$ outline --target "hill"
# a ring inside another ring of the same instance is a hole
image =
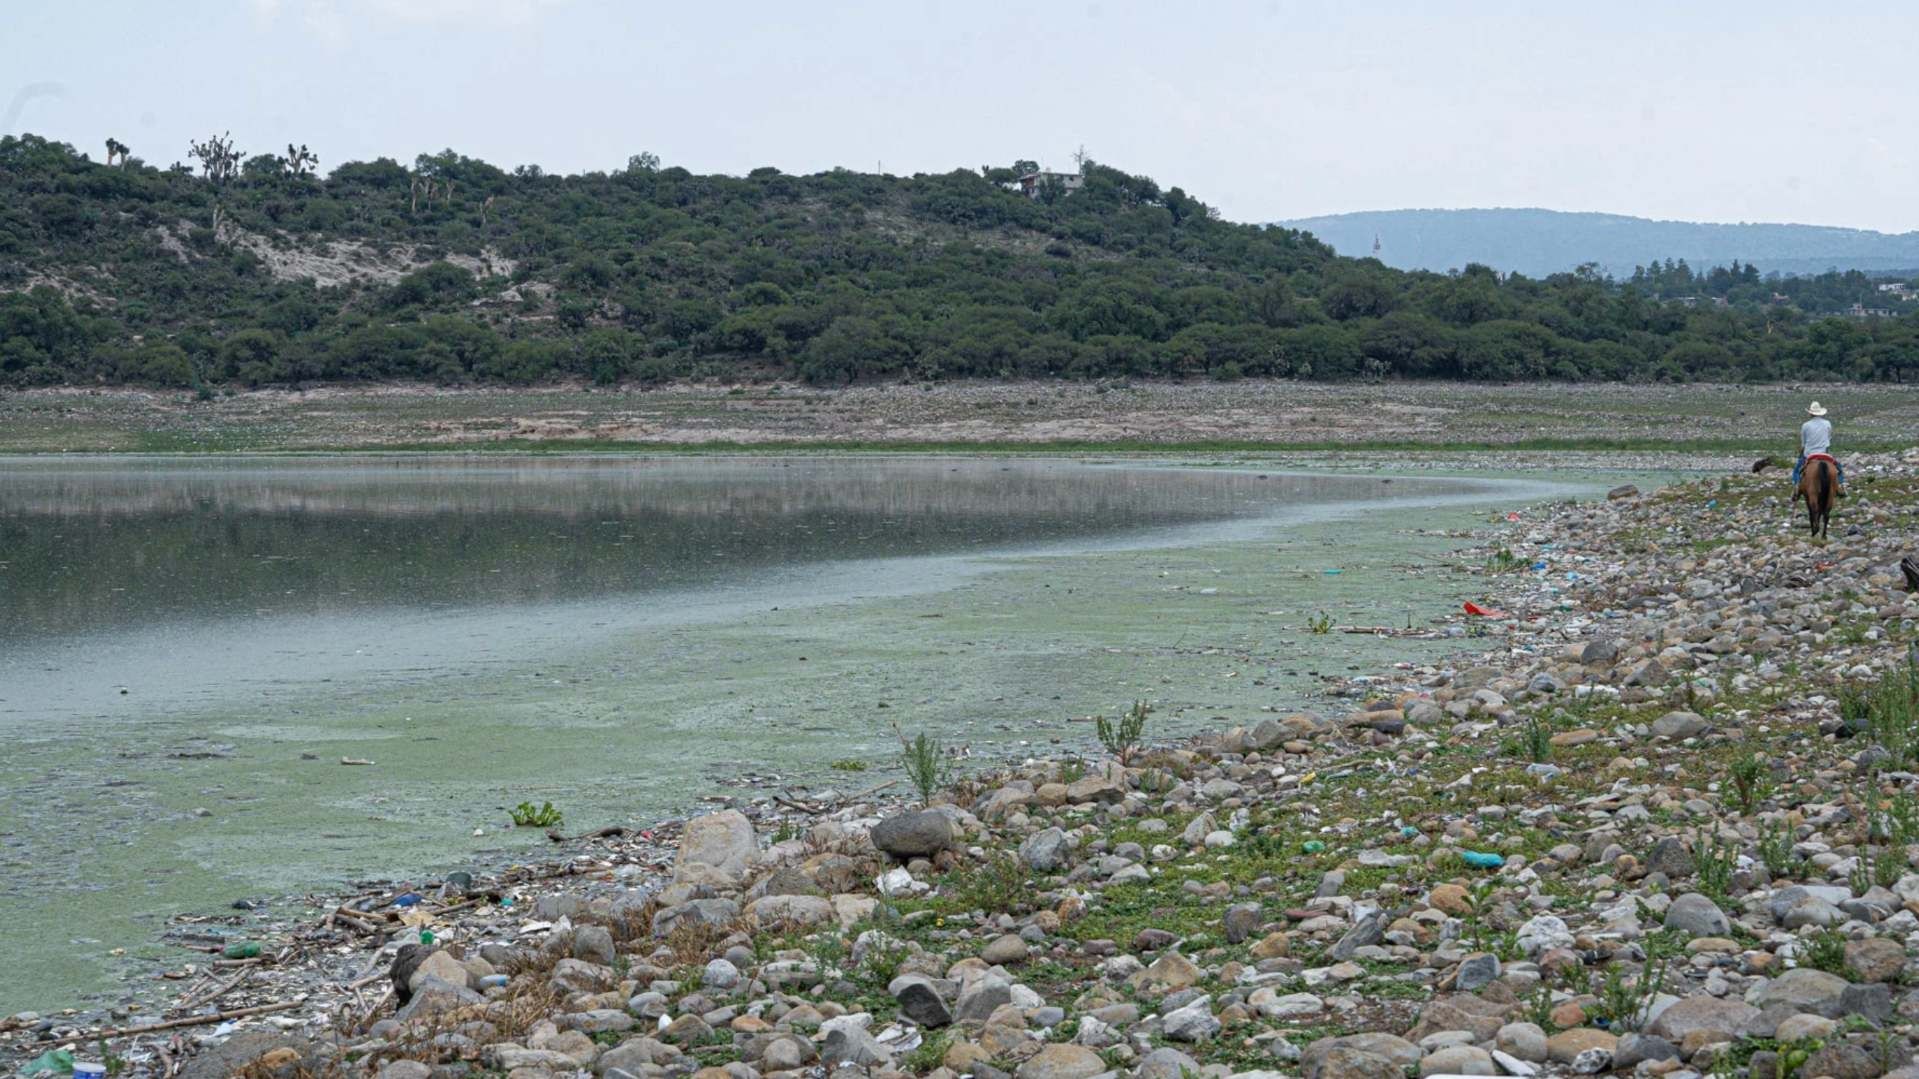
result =
[[[1502,271],[1544,276],[1592,263],[1607,275],[1625,279],[1639,266],[1662,260],[1684,261],[1697,268],[1740,262],[1756,264],[1763,273],[1809,275],[1837,269],[1909,275],[1919,271],[1919,232],[1895,235],[1865,230],[1793,224],[1721,224],[1655,220],[1604,213],[1571,213],[1540,209],[1411,209],[1341,214],[1287,221],[1283,225],[1308,231],[1340,253],[1358,257],[1372,255],[1375,238],[1380,242],[1379,259],[1391,267],[1445,272],[1477,263]]]
[[[0,138],[0,386],[134,384],[192,387],[390,380],[520,384],[570,379],[609,383],[794,376],[825,384],[878,379],[1188,377],[1714,380],[1796,377],[1897,379],[1919,369],[1919,317],[1825,319],[1834,306],[1873,298],[1872,283],[1838,276],[1800,301],[1776,302],[1742,270],[1719,282],[1721,305],[1696,303],[1702,287],[1683,266],[1639,286],[1568,273],[1537,280],[1479,269],[1453,275],[1403,271],[1344,257],[1298,229],[1232,223],[1180,188],[1090,162],[1076,186],[1051,178],[1022,194],[1013,166],[896,178],[842,170],[799,177],[762,167],[743,177],[693,174],[639,154],[621,171],[558,176],[525,166],[510,172],[452,152],[342,164],[322,177],[305,151],[245,157],[220,139],[196,147],[202,167],[151,168],[121,151],[105,165],[66,145],[30,136]]]

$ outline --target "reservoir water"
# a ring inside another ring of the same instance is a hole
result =
[[[861,786],[897,773],[893,722],[989,753],[1091,745],[1087,716],[1151,698],[1161,736],[1310,703],[1326,675],[1440,654],[1447,645],[1304,633],[1317,611],[1357,624],[1424,623],[1455,606],[1464,582],[1437,566],[1454,530],[1498,510],[1593,485],[999,459],[667,458],[0,459],[0,918],[0,1012],[72,1002],[179,958],[153,941],[167,916],[376,875],[404,876],[507,857],[546,844],[536,830],[509,827],[506,806],[553,800],[574,830],[683,813],[703,793],[834,783],[830,761],[868,761]]]

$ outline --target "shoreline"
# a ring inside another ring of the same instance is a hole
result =
[[[1508,451],[1759,454],[1787,450],[1806,397],[1831,402],[1845,443],[1856,450],[1902,449],[1919,418],[1919,389],[1884,384],[1648,385],[1607,384],[1319,383],[1246,379],[1238,382],[999,382],[895,383],[828,389],[787,382],[665,385],[649,388],[560,385],[520,388],[377,385],[242,391],[198,401],[191,393],[114,388],[57,388],[0,393],[0,453],[39,453],[413,450],[423,452],[891,452],[1163,453],[1176,451],[1301,453],[1334,451],[1482,453]]]
[[[729,1021],[705,1018],[730,1010],[674,1006],[677,994],[723,1004],[732,987],[678,985],[652,1001],[645,992],[609,1009],[627,1018],[602,1017],[606,1038],[567,1039],[595,1009],[577,1010],[595,994],[575,986],[573,1010],[559,1009],[549,1031],[535,1023],[521,1040],[473,1044],[471,1058],[499,1068],[564,1069],[560,1057],[599,1068],[613,1052],[673,1075],[730,1054],[730,1065],[766,1075],[786,1069],[767,1066],[770,1041],[798,1038],[821,1059],[850,1051],[843,1059],[878,1074],[897,1069],[909,1054],[905,1041],[923,1044],[939,1031],[961,1031],[937,1058],[903,1071],[995,1076],[1003,1062],[1023,1076],[1039,1075],[1034,1062],[1059,1059],[1086,1066],[1088,1057],[1131,1073],[1170,1051],[1191,1062],[1223,1059],[1233,1075],[1263,1066],[1327,1077],[1330,1057],[1363,1070],[1362,1055],[1426,1069],[1424,1061],[1397,1057],[1407,1046],[1427,1061],[1444,1053],[1448,1066],[1487,1052],[1507,1074],[1520,1074],[1508,1060],[1548,1071],[1587,1071],[1582,1054],[1604,1050],[1600,1071],[1612,1070],[1631,1038],[1663,1040],[1644,1060],[1674,1064],[1653,1074],[1682,1074],[1686,1064],[1736,1049],[1756,1055],[1804,1039],[1827,1067],[1856,1062],[1867,1035],[1850,1035],[1829,1017],[1827,998],[1766,996],[1795,967],[1864,991],[1844,1009],[1907,1041],[1872,1074],[1893,1071],[1911,1054],[1914,1031],[1902,1018],[1919,1014],[1919,999],[1896,1003],[1884,977],[1887,955],[1874,967],[1845,947],[1845,979],[1810,965],[1806,942],[1836,922],[1791,922],[1775,912],[1774,897],[1792,890],[1767,879],[1760,856],[1742,853],[1729,878],[1709,886],[1705,872],[1714,832],[1728,834],[1750,851],[1759,836],[1734,809],[1693,810],[1682,798],[1639,796],[1637,781],[1670,774],[1634,761],[1634,753],[1680,764],[1681,783],[1704,785],[1710,797],[1729,772],[1688,775],[1685,763],[1704,751],[1726,768],[1743,741],[1783,754],[1820,755],[1818,769],[1832,768],[1831,732],[1840,715],[1831,687],[1836,680],[1857,681],[1895,670],[1919,603],[1887,604],[1899,574],[1885,556],[1896,544],[1892,522],[1919,516],[1919,459],[1851,457],[1854,499],[1840,508],[1830,548],[1813,548],[1790,530],[1776,531],[1778,481],[1731,477],[1645,498],[1532,508],[1487,534],[1485,550],[1535,552],[1549,567],[1545,574],[1512,574],[1504,630],[1488,636],[1496,647],[1458,652],[1475,660],[1362,673],[1343,682],[1342,695],[1357,705],[1346,717],[1272,716],[1257,725],[1202,736],[1147,755],[1144,767],[1119,768],[1094,756],[1075,769],[1058,758],[1014,765],[941,814],[965,841],[924,851],[877,852],[867,830],[883,821],[924,819],[904,811],[905,799],[856,801],[815,813],[788,806],[760,818],[752,866],[728,866],[707,840],[683,844],[673,870],[681,879],[641,901],[619,898],[628,887],[662,882],[672,823],[630,847],[622,836],[536,872],[557,872],[545,882],[595,875],[585,888],[555,886],[555,898],[516,903],[509,912],[481,902],[447,923],[457,947],[492,940],[465,964],[472,987],[446,986],[443,1015],[489,1016],[500,1027],[505,1004],[560,978],[561,963],[593,963],[606,925],[608,954],[659,971],[658,985],[671,982],[675,955],[701,983],[699,953],[715,955],[731,941],[778,940],[799,951],[748,952],[759,966],[757,996],[784,1000],[783,981],[768,972],[805,973],[809,952],[799,921],[818,938],[827,927],[906,934],[907,965],[936,946],[941,964],[919,964],[943,1005],[958,1004],[958,1028],[910,1012],[918,992],[864,989],[847,998],[869,1009],[888,993],[897,997],[898,1014],[880,1014],[858,1036],[785,1020],[810,1004],[778,1004],[769,1011],[733,1009],[731,1039],[719,1038]],[[1678,897],[1708,892],[1716,914],[1756,920],[1752,931],[1724,932],[1703,914],[1690,946],[1671,986],[1697,994],[1647,997],[1644,1014],[1611,1030],[1590,1020],[1606,1000],[1596,993],[1551,990],[1529,1025],[1525,994],[1554,963],[1650,973],[1646,950],[1618,946],[1646,938],[1645,918],[1672,928],[1679,902],[1650,903],[1641,882],[1654,875]],[[1804,577],[1817,566],[1844,567],[1850,589],[1875,590],[1881,598],[1857,625],[1832,619],[1772,644],[1758,634],[1745,646],[1710,624],[1716,611],[1774,589],[1804,592],[1816,586]],[[1070,926],[1112,917],[1111,898],[1139,888],[1158,896],[1160,872],[1202,882],[1217,871],[1207,864],[1257,855],[1265,877],[1216,876],[1197,890],[1173,886],[1165,895],[1192,897],[1207,928],[1187,929],[1188,910],[1149,920],[1134,941],[1118,939],[1119,958],[1142,952],[1129,968]],[[1045,894],[1064,895],[1056,909],[1042,902],[1024,921],[1019,958],[991,909],[972,931],[930,929],[933,914],[967,923],[970,901],[991,890],[994,860],[975,856],[981,849],[1014,857]],[[1800,820],[1800,847],[1820,847],[1821,830],[1845,825],[1826,810],[1846,799],[1845,786],[1800,784],[1790,772],[1761,795],[1753,819],[1762,825],[1775,814]],[[316,1015],[329,1007],[353,1028],[347,1043],[373,1047],[367,1060],[421,1060],[429,1048],[406,1034],[408,1024],[377,1020],[360,998],[344,993],[309,1001],[297,1014]],[[1705,1011],[1712,1000],[1730,1005],[1741,996],[1775,1002],[1772,1034],[1749,1034],[1757,1020],[1741,1016],[1732,1029],[1696,1024],[1679,1033],[1672,1009]],[[1505,853],[1505,865],[1487,877],[1494,898],[1509,890],[1552,901],[1476,913],[1475,892],[1454,882],[1476,879],[1459,852],[1489,846]],[[764,890],[755,929],[755,902],[740,904],[705,937],[688,940],[658,932],[663,912],[689,926],[741,891],[768,870],[792,891]],[[1405,837],[1360,829],[1335,817],[1346,805],[1381,807],[1361,786],[1371,781],[1398,791]],[[1629,850],[1601,857],[1572,832],[1544,825],[1575,790],[1589,792],[1572,799],[1611,819],[1584,834],[1610,836]],[[1815,890],[1854,871],[1844,856],[1826,859],[1806,853],[1791,909],[1843,906]],[[1786,657],[1813,649],[1845,655],[1841,665],[1810,670],[1769,661],[1735,662],[1761,645]],[[1775,551],[1757,588],[1720,583],[1755,542]],[[377,918],[398,940],[409,936],[403,908],[382,907],[328,918],[329,928]],[[378,976],[384,968],[358,949],[343,955],[328,976],[344,985]],[[1554,748],[1529,765],[1510,748],[1543,714]],[[799,996],[829,1003],[843,997],[833,978],[843,960],[813,958],[812,982],[827,988]],[[1009,987],[1016,1014],[966,1014],[969,995]],[[875,898],[872,877],[848,872],[840,863],[905,875],[913,884]],[[481,987],[474,960],[487,964],[488,948],[514,971],[505,987]],[[1883,910],[1855,915],[1853,942],[1886,940],[1873,927],[1898,921]],[[828,871],[848,889],[827,902],[810,897],[795,872],[811,880]],[[1582,956],[1557,943],[1566,923],[1542,911],[1564,916],[1599,949]],[[1704,822],[1705,831],[1663,826],[1642,811],[1656,806]],[[1303,860],[1307,878],[1296,885],[1260,887],[1289,860]],[[1600,882],[1585,893],[1539,889],[1540,882],[1581,875]],[[1635,806],[1664,838],[1637,840],[1622,815]],[[1919,876],[1907,873],[1879,890],[1900,902],[1911,888],[1919,904]],[[1194,813],[1182,832],[1176,818],[1155,834],[1138,821],[1166,818],[1174,804]],[[1472,1031],[1472,1037],[1416,1046],[1419,1032]],[[655,1008],[663,1022],[656,1038],[629,1021]],[[944,965],[984,942],[994,961],[966,960],[949,970]],[[21,1033],[0,1021],[0,1050],[16,1053]],[[1475,782],[1466,801],[1443,793],[1484,772],[1499,778]],[[1040,956],[1069,975],[1030,976],[1028,964]],[[1080,1017],[1071,1028],[1040,1013],[1063,1004]],[[216,998],[237,1005],[267,995],[242,987]],[[1675,618],[1702,631],[1683,630],[1668,644],[1660,622]],[[1452,739],[1487,740],[1462,758],[1448,749]],[[1158,922],[1178,923],[1169,941],[1151,937],[1147,930]],[[1115,984],[1115,970],[1125,989],[1112,1003],[1098,1003],[1098,994]],[[1058,869],[1069,867],[1080,887],[1056,891]],[[1531,1025],[1546,1047],[1534,1061],[1529,1033],[1507,1028]],[[1660,627],[1650,643],[1624,632],[1636,624]],[[1421,940],[1420,927],[1435,931],[1451,924],[1461,935]],[[1675,540],[1659,540],[1658,520],[1685,528]],[[1431,973],[1409,981],[1387,970],[1397,965]],[[1541,838],[1503,835],[1520,819]],[[1095,994],[1083,1010],[1061,986]],[[1712,669],[1711,679],[1686,672],[1681,659]],[[327,1059],[326,1050],[308,1045],[295,1059]],[[1847,537],[1839,533],[1860,523],[1881,534]],[[1409,753],[1424,766],[1403,772],[1395,763]],[[1861,913],[1874,902],[1870,888],[1856,891]],[[1787,1040],[1776,1033],[1789,1021],[1804,1035]],[[1621,544],[1610,565],[1601,552],[1607,540]],[[814,823],[795,836],[785,823],[798,818]],[[1355,997],[1338,995],[1347,985],[1373,987]],[[1491,929],[1494,947],[1468,950]],[[1307,887],[1308,900],[1287,899],[1291,887]],[[1278,997],[1265,985],[1308,990]],[[1693,1030],[1722,1033],[1719,1039],[1685,1037]],[[1020,1005],[1022,987],[1044,1003]],[[1250,895],[1254,914],[1234,920]],[[1655,523],[1645,539],[1639,538],[1640,519]],[[1743,992],[1713,991],[1714,978]],[[267,1020],[248,1020],[245,1029],[267,1029]],[[1601,611],[1586,605],[1600,596],[1610,604]],[[1635,603],[1621,607],[1613,600],[1636,593]],[[1166,1001],[1161,1014],[1147,1014],[1153,1001]],[[1769,927],[1775,920],[1790,927],[1782,936]],[[1372,921],[1372,910],[1402,914]],[[1840,989],[1820,981],[1835,1003]],[[727,961],[743,979],[750,968]],[[831,1024],[831,1007],[814,1011]],[[571,862],[594,862],[584,874]],[[661,946],[647,938],[648,919]],[[875,913],[897,907],[891,921]],[[1329,1029],[1326,1016],[1345,1017]],[[1031,846],[1044,837],[1046,854]],[[957,892],[959,906],[941,897]],[[691,867],[716,866],[718,875]]]

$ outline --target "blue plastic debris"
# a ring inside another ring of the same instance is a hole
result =
[[[416,892],[408,892],[396,898],[393,905],[397,907],[405,908],[414,906],[422,901],[422,897]]]
[[[1480,852],[1467,850],[1461,852],[1461,857],[1470,867],[1491,869],[1501,867],[1504,862],[1504,857],[1496,853]]]

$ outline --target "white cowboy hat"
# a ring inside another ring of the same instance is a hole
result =
[[[1806,410],[1809,415],[1818,417],[1827,415],[1827,409],[1817,401],[1813,401]]]

